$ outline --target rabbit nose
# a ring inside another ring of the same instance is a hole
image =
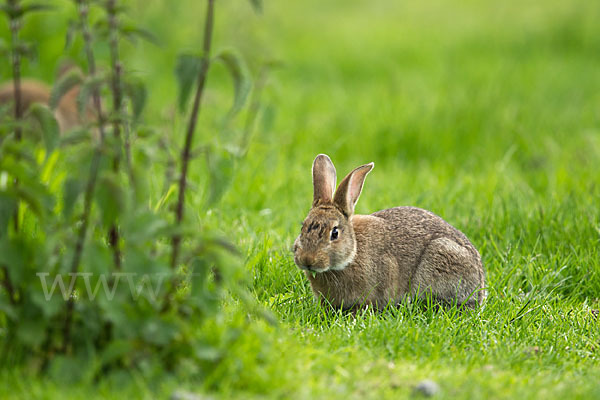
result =
[[[301,264],[308,269],[312,269],[310,268],[315,264],[315,260],[314,257],[306,255],[303,255],[300,259]]]

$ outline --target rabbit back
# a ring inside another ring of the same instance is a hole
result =
[[[481,303],[485,297],[485,273],[479,253],[466,236],[460,231],[432,212],[415,207],[397,207],[376,212],[371,216],[385,220],[383,233],[384,239],[376,239],[386,243],[384,253],[395,260],[393,267],[399,269],[398,275],[400,279],[406,282],[410,297],[423,297],[430,294],[438,300],[449,303],[456,301],[461,304],[465,303],[470,306]],[[374,253],[369,257],[377,257]]]

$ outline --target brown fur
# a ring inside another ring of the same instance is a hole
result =
[[[471,307],[481,304],[485,298],[485,274],[479,253],[465,235],[431,212],[414,207],[399,207],[383,210],[370,215],[354,215],[353,211],[365,178],[374,165],[370,164],[359,167],[350,173],[340,184],[335,194],[329,197],[329,188],[335,186],[335,170],[331,161],[326,155],[318,155],[313,166],[313,176],[317,175],[313,206],[303,224],[302,230],[294,245],[294,261],[305,272],[316,297],[336,307],[351,308],[362,305],[370,305],[381,309],[390,302],[397,304],[402,300],[431,295],[437,300],[446,303],[456,303]],[[334,226],[338,227],[339,237],[331,241],[331,232]]]
[[[67,92],[61,99],[54,113],[62,134],[81,125],[83,121],[80,117],[77,106],[77,97],[79,93],[79,86],[76,86]],[[50,87],[44,83],[36,80],[28,79],[21,80],[21,96],[22,108],[26,113],[33,103],[38,103],[48,105],[51,91]],[[8,104],[14,102],[14,88],[12,82],[6,82],[0,86],[0,105]],[[90,106],[85,119],[91,120],[93,117]],[[61,75],[69,70],[74,67],[68,67],[61,71]]]

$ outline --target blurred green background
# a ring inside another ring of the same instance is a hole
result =
[[[266,327],[265,340],[275,353],[258,361],[248,355],[257,352],[254,341],[232,350],[232,361],[217,372],[224,383],[217,389],[225,397],[237,393],[307,398],[348,395],[355,398],[409,396],[411,387],[421,378],[432,377],[441,383],[443,397],[495,398],[600,397],[598,354],[600,331],[590,311],[599,308],[600,270],[600,2],[587,0],[428,1],[350,0],[265,1],[263,13],[255,14],[248,1],[218,0],[216,15],[215,49],[235,47],[246,60],[254,77],[264,62],[281,63],[269,76],[249,154],[239,166],[224,200],[211,211],[201,210],[205,196],[203,163],[193,163],[189,212],[201,226],[210,226],[228,235],[242,249],[253,295],[283,323],[274,331]],[[482,314],[467,317],[397,316],[323,317],[311,299],[309,285],[294,265],[289,249],[312,200],[310,168],[315,154],[328,153],[338,168],[338,178],[359,164],[375,161],[356,211],[362,214],[397,205],[413,205],[432,210],[466,233],[480,250],[488,272],[491,300]],[[181,142],[186,121],[176,110],[177,89],[174,72],[177,53],[197,50],[201,42],[205,2],[194,0],[130,0],[129,16],[156,35],[159,45],[142,42],[122,45],[126,67],[141,76],[150,91],[144,120]],[[23,36],[37,42],[38,60],[25,64],[24,75],[52,82],[58,57],[62,56],[67,23],[74,13],[68,1],[57,2],[65,11],[34,15],[25,24]],[[195,142],[234,143],[244,121],[244,112],[228,131],[219,129],[232,97],[233,86],[223,66],[213,65]],[[80,42],[64,55],[82,61]],[[10,80],[9,64],[0,63],[0,78]],[[529,309],[522,325],[513,325],[514,317]],[[0,37],[7,38],[7,24],[0,24]],[[106,59],[107,48],[98,47],[100,57]]]

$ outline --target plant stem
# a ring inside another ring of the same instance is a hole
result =
[[[19,48],[19,39],[18,35],[22,25],[20,17],[10,17],[11,44],[12,67],[13,79],[14,105],[14,116],[17,123],[21,120],[23,115],[21,95],[21,56]],[[15,136],[17,140],[21,140],[22,133],[20,126],[17,126],[15,132]],[[10,6],[16,9],[20,7],[20,0],[13,0],[9,2]]]
[[[9,297],[11,304],[15,305],[16,303],[15,295],[15,291],[9,276],[8,269],[6,266],[2,266],[2,269],[4,273],[4,279],[2,280],[2,284],[5,288],[9,296]]]
[[[89,9],[89,3],[85,0],[76,0],[78,7],[80,21],[83,39],[84,39],[84,48],[87,60],[88,68],[88,75],[92,77],[96,75],[96,65],[92,45],[92,36],[88,21]],[[106,120],[102,110],[101,96],[98,89],[96,87],[92,94],[93,104],[97,115],[98,127],[100,138],[100,142],[103,143],[105,136],[105,128]]]
[[[109,33],[109,44],[111,63],[111,83],[113,103],[113,133],[115,138],[120,144],[121,134],[121,121],[123,97],[121,77],[122,73],[122,66],[119,57],[118,36],[118,21],[116,0],[108,0],[106,4],[106,10],[108,15]],[[114,162],[116,166],[114,170],[118,170],[120,159],[120,146],[116,154]]]
[[[123,97],[121,77],[122,73],[122,66],[119,57],[118,37],[119,39],[118,28],[117,6],[116,0],[108,0],[106,4],[106,9],[108,16],[109,28],[110,36],[109,41],[111,64],[111,84],[113,100],[113,134],[117,142],[117,146],[113,161],[113,172],[118,173],[120,165],[121,143],[121,129]],[[117,226],[113,223],[109,231],[109,242],[113,251],[113,261],[117,269],[121,269],[121,252],[119,246],[119,234]]]
[[[131,121],[127,120],[123,122],[124,140],[125,162],[127,172],[134,196],[136,195],[137,189],[136,181],[135,176],[133,169],[131,151],[131,127],[130,122]]]
[[[23,115],[21,93],[21,58],[19,40],[19,34],[22,24],[21,17],[16,17],[11,15],[10,19],[11,43],[12,72],[14,103],[14,117],[17,124],[15,131],[15,137],[17,141],[20,141],[22,137],[22,132],[20,124]],[[19,225],[20,203],[17,201],[14,217],[14,228],[15,232],[19,232]],[[7,4],[15,10],[21,8],[20,0],[10,0]],[[18,179],[14,179],[15,186],[18,186]]]
[[[87,233],[91,211],[92,201],[98,175],[101,158],[101,149],[103,144],[101,138],[101,142],[94,152],[90,168],[89,178],[86,187],[84,197],[84,207],[80,229],[78,235],[70,270],[72,273],[76,273],[78,269]],[[63,330],[63,350],[65,352],[70,342],[70,329],[74,304],[73,299],[69,298],[67,305],[67,313]]]
[[[102,109],[101,97],[97,87],[92,94],[93,101],[98,120],[98,126],[100,138],[96,148],[94,152],[90,168],[89,178],[86,187],[84,197],[84,209],[80,228],[75,246],[73,258],[70,269],[72,273],[76,273],[79,266],[88,228],[91,210],[93,196],[95,189],[105,136],[105,119]],[[92,38],[88,20],[89,8],[89,3],[85,0],[76,0],[84,42],[84,47],[87,59],[88,67],[88,74],[93,77],[96,73],[96,65],[92,45]],[[69,298],[67,305],[67,311],[65,321],[63,328],[63,345],[62,352],[66,351],[70,343],[70,333],[72,317],[74,305],[73,299]]]
[[[179,181],[178,199],[175,211],[176,225],[180,227],[184,214],[184,209],[185,191],[187,183],[187,174],[190,157],[192,143],[198,117],[207,74],[210,64],[210,53],[214,21],[214,0],[208,0],[206,14],[206,18],[204,27],[203,50],[200,69],[197,82],[197,86],[191,115],[189,120],[182,155],[182,163]],[[171,267],[174,269],[177,265],[179,252],[181,241],[181,235],[177,233],[173,236],[172,243],[172,250]]]

